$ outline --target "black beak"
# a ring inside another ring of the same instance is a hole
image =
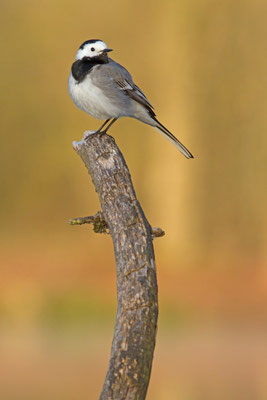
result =
[[[107,53],[108,52],[114,51],[113,50],[113,49],[111,49],[107,48],[102,51]]]

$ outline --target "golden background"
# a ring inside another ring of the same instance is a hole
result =
[[[267,313],[267,246],[266,188],[267,70],[266,44],[267,30],[267,3],[261,0],[216,2],[211,0],[149,1],[22,1],[2,0],[0,7],[1,37],[1,139],[0,312],[0,398],[4,400],[81,400],[97,398],[105,377],[113,331],[116,306],[115,269],[111,237],[94,234],[90,227],[71,227],[65,222],[72,217],[91,215],[99,210],[98,200],[87,172],[72,148],[72,140],[80,140],[85,130],[98,128],[100,123],[77,109],[69,98],[67,84],[70,68],[80,44],[87,39],[100,38],[115,50],[111,56],[129,70],[156,109],[158,118],[194,153],[195,160],[187,160],[166,140],[152,128],[132,119],[122,119],[110,129],[128,164],[139,200],[151,225],[163,228],[167,235],[155,242],[159,290],[160,312],[158,334],[148,400],[263,400],[267,398]]]

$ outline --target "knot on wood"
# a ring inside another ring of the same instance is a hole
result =
[[[95,215],[91,216],[81,217],[72,219],[67,222],[71,225],[74,225],[93,224],[93,229],[95,233],[102,233],[109,234],[110,232],[107,224],[102,215],[102,212],[98,211]]]
[[[71,219],[67,222],[71,225],[93,224],[93,229],[95,233],[99,233],[110,234],[110,231],[101,211],[100,211],[95,214],[95,215],[91,216],[81,217]],[[153,239],[157,237],[161,237],[165,235],[165,233],[161,228],[157,227],[151,227],[151,235]]]

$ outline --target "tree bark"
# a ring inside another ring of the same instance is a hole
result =
[[[152,236],[152,230],[136,197],[129,172],[123,156],[111,136],[86,132],[83,141],[73,143],[74,148],[85,164],[91,177],[101,204],[103,218],[112,236],[115,254],[117,275],[117,311],[114,335],[112,344],[110,361],[100,400],[141,400],[145,399],[150,376],[155,342],[158,312],[158,301],[156,273]]]

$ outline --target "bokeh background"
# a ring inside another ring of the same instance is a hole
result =
[[[1,33],[1,127],[0,166],[1,172],[0,261],[0,398],[4,400],[81,400],[98,398],[107,368],[116,308],[116,277],[111,237],[93,234],[90,226],[72,227],[66,223],[69,218],[95,214],[99,209],[98,200],[86,170],[72,148],[72,141],[80,139],[85,130],[98,128],[99,122],[76,109],[68,96],[67,83],[70,68],[79,45],[89,38],[101,38],[114,50],[113,57],[128,68],[155,107],[159,118],[196,156],[188,161],[166,140],[154,130],[134,120],[123,119],[112,128],[112,132],[128,163],[139,200],[152,226],[161,226],[167,235],[155,241],[159,290],[160,312],[158,334],[148,400],[263,400],[267,398],[267,289],[266,144],[267,114],[266,1],[213,0],[115,1],[64,1],[2,0],[0,5]]]

